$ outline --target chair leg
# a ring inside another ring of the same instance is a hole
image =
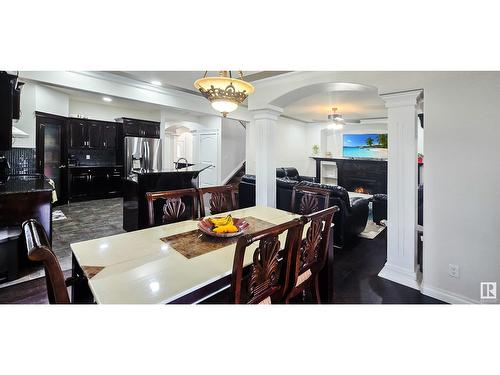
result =
[[[314,279],[314,282],[310,284],[310,288],[312,296],[313,301],[318,304],[321,304],[321,302],[319,290],[319,279],[317,275]]]

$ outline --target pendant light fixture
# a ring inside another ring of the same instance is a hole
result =
[[[195,88],[199,90],[204,97],[210,101],[213,108],[222,113],[223,117],[227,117],[227,114],[237,109],[239,104],[241,104],[248,96],[254,92],[254,87],[249,83],[244,81],[242,71],[239,71],[239,79],[233,78],[231,72],[232,71],[219,71],[219,76],[215,77],[207,77],[208,72],[207,70],[202,78],[197,80],[194,84]]]
[[[327,116],[330,122],[331,120],[333,129],[338,130],[342,130],[345,123],[345,121],[343,118],[341,114],[336,113],[338,109],[339,108],[333,107],[335,108],[332,108],[333,113]]]

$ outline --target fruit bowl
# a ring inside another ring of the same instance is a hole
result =
[[[198,223],[198,227],[203,233],[213,237],[226,238],[238,236],[244,233],[249,227],[249,223],[243,219],[236,218],[232,218],[233,225],[237,227],[238,231],[230,233],[217,233],[212,230],[216,227],[209,219],[221,219],[216,217],[211,218],[205,218],[201,219]]]

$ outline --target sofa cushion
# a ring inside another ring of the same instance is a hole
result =
[[[276,178],[277,189],[278,188],[283,188],[292,190],[294,186],[298,184],[299,182],[295,180],[291,180],[287,178]]]
[[[350,207],[350,201],[348,193],[346,189],[341,186],[316,183],[307,181],[303,181],[299,183],[302,186],[306,186],[324,189],[329,191],[330,193],[330,197],[333,198],[337,198],[342,200],[346,205],[346,207]]]
[[[286,176],[286,172],[284,168],[276,168],[276,177],[279,178],[285,178]]]
[[[286,167],[282,169],[285,171],[287,179],[299,181],[300,179],[299,174],[296,168],[292,167]]]

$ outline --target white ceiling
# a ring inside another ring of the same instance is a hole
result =
[[[102,105],[106,105],[123,108],[129,108],[131,107],[138,110],[149,111],[160,111],[160,107],[154,104],[132,100],[114,97],[111,98],[113,102],[106,102],[101,99],[106,96],[109,97],[108,95],[104,95],[85,91],[53,86],[50,87],[53,89],[62,92],[66,94],[73,100],[89,103],[92,103]]]
[[[298,100],[284,108],[284,115],[304,122],[320,122],[328,120],[328,115],[332,113],[332,107],[337,107],[340,114],[347,120],[355,120],[371,118],[384,118],[387,114],[384,104],[376,89],[363,86],[359,90],[335,88],[326,92],[314,93]],[[162,81],[162,87],[178,89],[196,94],[193,84],[195,80],[203,76],[204,71],[114,71],[110,73],[149,84],[154,80]],[[145,102],[135,101],[113,97],[113,102],[109,103],[102,101],[102,95],[71,89],[52,87],[66,93],[74,100],[127,108],[133,107],[139,110],[150,111],[156,111],[160,110],[159,106]],[[244,71],[245,80],[253,82],[266,78],[286,73],[285,71]],[[193,112],[189,112],[185,115],[200,115]],[[210,75],[216,75],[218,72],[209,72]]]
[[[328,120],[328,115],[332,113],[332,107],[338,107],[337,113],[341,114],[345,120],[355,120],[371,118],[381,118],[386,117],[387,113],[383,101],[379,96],[376,90],[346,91],[337,91],[325,92],[312,95],[299,100],[284,108],[284,115],[308,122],[320,122]]]
[[[110,71],[110,73],[136,80],[141,82],[150,84],[153,81],[158,81],[162,83],[162,87],[187,90],[197,94],[199,93],[194,87],[194,82],[198,79],[203,77],[205,71]],[[245,81],[255,82],[261,79],[270,77],[285,73],[284,71],[244,71],[243,73]],[[213,71],[209,71],[209,76],[217,76],[219,72]],[[237,71],[231,71],[232,75],[238,79],[239,75]]]

